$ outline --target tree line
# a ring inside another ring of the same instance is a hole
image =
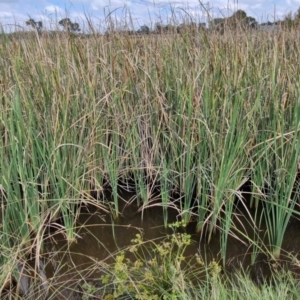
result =
[[[110,23],[104,35],[109,35],[115,33],[125,33],[130,35],[135,34],[165,34],[172,33],[195,32],[202,30],[214,30],[223,33],[227,29],[235,30],[239,29],[243,30],[250,29],[257,29],[260,27],[270,27],[275,25],[283,28],[290,29],[300,27],[300,6],[295,14],[291,12],[284,16],[284,19],[272,22],[269,21],[264,23],[259,24],[254,17],[247,15],[245,11],[241,10],[234,12],[232,16],[228,17],[211,19],[208,23],[198,23],[191,21],[183,23],[179,25],[169,24],[164,25],[160,22],[156,23],[153,29],[146,25],[142,25],[138,30],[131,30],[124,28],[117,28]],[[78,23],[72,21],[68,18],[64,18],[57,23],[67,32],[72,33],[81,31]],[[26,25],[31,27],[40,34],[44,30],[42,21],[36,21],[31,18],[26,23]]]
[[[287,28],[290,29],[300,27],[300,6],[297,11],[295,13],[291,12],[288,13],[285,17],[283,21],[281,21],[281,25],[283,25]]]
[[[65,31],[74,33],[77,32],[81,31],[81,30],[78,23],[74,22],[73,22],[68,18],[64,18],[58,22],[59,25],[63,27]],[[43,29],[43,25],[42,21],[35,21],[34,19],[30,18],[30,19],[26,21],[26,25],[31,27],[35,30],[40,34],[42,33]]]

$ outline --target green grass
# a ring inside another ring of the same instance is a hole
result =
[[[238,204],[244,201],[238,190],[249,177],[253,186],[252,199],[242,205],[256,208],[253,224],[256,234],[266,225],[265,245],[255,240],[257,251],[265,248],[271,257],[279,260],[284,235],[291,216],[298,215],[298,189],[294,184],[298,173],[299,151],[299,60],[299,51],[290,50],[299,47],[296,32],[284,32],[276,33],[256,31],[220,34],[209,32],[142,36],[112,35],[109,39],[96,35],[87,39],[74,36],[38,37],[15,40],[2,37],[0,48],[0,77],[1,81],[0,120],[0,176],[5,195],[1,200],[1,239],[4,249],[17,249],[19,258],[24,259],[33,253],[38,256],[43,250],[44,232],[47,224],[56,223],[60,217],[69,243],[76,241],[75,223],[82,203],[96,205],[115,219],[119,218],[118,182],[134,179],[138,204],[143,210],[152,205],[164,206],[164,224],[168,224],[167,207],[175,206],[184,223],[197,222],[196,230],[209,242],[215,232],[220,231],[220,247],[224,266],[226,262],[226,247],[229,234],[238,229],[232,221]],[[92,199],[91,190],[104,194],[105,182],[111,186],[112,199]],[[159,185],[161,194],[158,203],[153,200],[155,185]],[[3,269],[7,259],[2,253]],[[176,193],[181,199],[172,199]]]

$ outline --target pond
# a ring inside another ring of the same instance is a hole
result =
[[[44,290],[45,298],[52,294],[58,295],[53,299],[81,299],[82,287],[85,282],[93,282],[96,286],[101,284],[99,279],[102,273],[101,264],[104,262],[110,264],[114,263],[115,255],[130,246],[137,233],[141,234],[144,241],[154,240],[158,242],[174,232],[174,228],[165,228],[163,211],[160,205],[155,206],[142,210],[131,201],[135,194],[123,193],[120,197],[120,209],[123,215],[117,220],[112,220],[111,216],[94,207],[84,208],[78,220],[77,241],[68,246],[63,231],[56,231],[51,233],[46,243],[43,256],[39,258],[39,265],[40,289]],[[260,284],[272,274],[272,268],[278,267],[268,261],[267,255],[259,254],[254,257],[253,245],[244,236],[253,237],[254,233],[253,226],[249,221],[250,210],[239,206],[233,221],[237,229],[228,238],[225,261],[223,271],[231,275],[239,269],[248,269],[254,282]],[[222,266],[223,258],[220,250],[220,233],[216,232],[208,244],[206,238],[195,233],[196,223],[191,222],[186,228],[178,229],[192,236],[192,243],[186,248],[185,257],[193,257],[198,253],[207,264],[213,260],[218,261]],[[300,221],[292,219],[285,235],[282,254],[283,259],[278,263],[299,274],[300,266],[295,260],[300,249]],[[32,300],[36,296],[32,290],[32,274],[26,273],[21,275],[20,288],[21,292],[28,295],[30,290],[33,294]],[[177,209],[168,209],[168,223],[172,224],[180,220]],[[264,240],[265,231],[261,230],[260,240]],[[293,255],[293,260],[289,258],[288,252]],[[19,272],[23,272],[21,266]],[[33,260],[32,265],[37,262]]]

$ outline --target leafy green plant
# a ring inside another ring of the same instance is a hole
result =
[[[192,258],[188,258],[184,256],[185,250],[191,242],[191,237],[183,233],[174,233],[160,242],[150,241],[144,242],[140,234],[137,234],[135,239],[132,240],[133,245],[126,251],[120,252],[116,257],[115,263],[109,268],[109,273],[102,276],[102,283],[108,288],[112,289],[112,294],[108,294],[105,299],[116,298],[126,295],[130,295],[136,299],[185,299],[186,295],[193,295],[195,287],[193,285],[205,276],[207,270],[204,268],[204,264],[200,257],[196,255]],[[209,267],[212,275],[218,273],[217,269],[217,265],[214,261]]]

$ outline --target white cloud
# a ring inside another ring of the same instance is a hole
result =
[[[56,5],[49,5],[45,7],[46,14],[47,13],[62,13],[64,10],[58,6]]]
[[[12,18],[13,16],[14,15],[10,12],[1,11],[0,14],[0,18],[3,19]]]

